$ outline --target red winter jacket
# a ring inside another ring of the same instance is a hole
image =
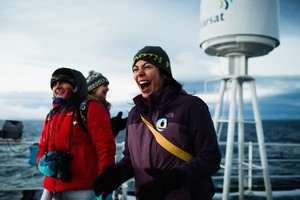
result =
[[[115,161],[115,154],[116,148],[113,134],[111,129],[109,113],[97,102],[90,102],[88,107],[87,126],[89,133],[86,132],[82,124],[80,124],[80,118],[78,109],[71,110],[48,115],[45,121],[44,126],[39,144],[39,149],[37,158],[37,162],[47,152],[53,152],[60,149],[65,152],[69,151],[71,155],[71,165],[70,163],[71,178],[71,182],[63,182],[59,179],[45,176],[44,181],[44,188],[51,192],[58,192],[66,190],[76,190],[93,189],[92,182],[96,177],[99,174],[103,172],[103,166],[113,165]]]

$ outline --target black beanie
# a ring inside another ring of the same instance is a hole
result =
[[[172,76],[171,67],[170,61],[168,56],[166,52],[159,46],[145,46],[145,47],[139,50],[134,57],[132,67],[135,65],[138,60],[144,60],[158,67],[162,70],[168,74]]]
[[[72,70],[68,68],[60,68],[56,70],[55,70],[52,75],[50,82],[50,85],[51,89],[52,89],[54,85],[57,81],[61,81],[70,83],[74,89],[76,86],[76,82],[73,75]]]

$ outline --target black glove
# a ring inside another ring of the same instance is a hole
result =
[[[120,131],[126,128],[127,119],[128,119],[127,117],[122,119],[122,114],[124,113],[120,111],[117,115],[118,116],[112,117],[110,121],[111,121],[112,130],[115,137],[118,135],[119,131]]]
[[[153,180],[142,185],[138,188],[136,196],[141,200],[161,200],[165,199],[168,194],[173,191],[180,188],[183,184],[184,178],[184,173],[178,169],[166,170],[161,170],[148,168],[144,170],[153,177]]]
[[[109,194],[113,192],[115,190],[122,184],[121,177],[121,172],[119,168],[115,166],[107,166],[103,167],[104,172],[101,174],[93,181],[94,191],[97,197],[98,196],[102,194],[102,199],[105,200]]]

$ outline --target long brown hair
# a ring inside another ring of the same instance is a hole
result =
[[[90,100],[97,101],[99,103],[109,112],[111,107],[111,103],[110,103],[105,99],[102,100],[98,98],[95,94],[95,91],[97,90],[94,90],[88,94],[88,99]]]

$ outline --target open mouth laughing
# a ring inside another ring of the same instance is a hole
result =
[[[151,84],[151,82],[149,81],[140,81],[139,83],[141,88],[143,89],[150,86]]]

